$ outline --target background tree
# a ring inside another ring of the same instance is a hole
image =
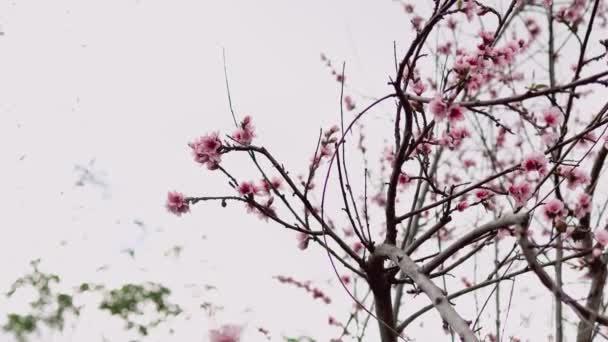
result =
[[[0,256],[4,261],[0,291],[11,295],[0,302],[1,324],[0,340],[12,340],[18,331],[31,340],[302,340],[459,340],[459,333],[469,340],[601,340],[605,338],[604,263],[606,189],[603,185],[605,142],[605,6],[602,1],[495,1],[359,2],[346,0],[191,2],[116,1],[90,2],[63,0],[56,2],[0,2],[1,94],[0,136],[9,138],[0,150],[7,159],[0,182],[3,219]],[[161,296],[172,313],[158,326],[146,328],[159,317],[155,300]],[[184,191],[170,193],[167,211],[158,209],[168,187]],[[185,167],[193,154],[202,167]],[[33,272],[28,261],[41,257]],[[234,103],[226,106],[227,87]]]
[[[345,90],[349,74],[322,54],[322,61],[330,68],[341,89],[338,125],[320,131],[307,171],[299,175],[273,155],[272,148],[255,144],[257,131],[250,116],[239,117],[229,104],[236,129],[230,136],[215,131],[188,143],[195,161],[211,171],[224,174],[233,193],[226,195],[200,196],[169,192],[166,209],[178,216],[189,212],[191,206],[200,202],[241,202],[248,212],[293,231],[300,250],[313,243],[327,251],[329,267],[354,302],[377,322],[382,341],[406,340],[408,326],[430,308],[437,310],[450,337],[466,341],[501,340],[514,292],[505,299],[500,285],[530,271],[555,299],[555,340],[563,341],[566,330],[575,331],[579,342],[603,335],[601,327],[608,324],[602,308],[606,269],[605,247],[608,235],[602,224],[606,201],[597,190],[607,149],[605,141],[607,103],[597,108],[588,105],[595,95],[601,98],[606,81],[605,43],[596,38],[604,23],[603,2],[578,0],[561,3],[525,1],[478,2],[474,1],[438,0],[427,6],[403,3],[416,35],[404,48],[395,46],[395,73],[389,77],[386,96],[356,101]],[[491,285],[495,309],[494,326],[479,321],[491,297],[475,313],[463,314],[453,299]],[[423,293],[431,304],[405,318],[400,314],[409,306],[410,298]],[[388,139],[383,153],[368,153],[365,138],[381,134]],[[384,112],[384,130],[369,132],[365,119],[373,111]],[[252,170],[233,170],[223,165],[228,158],[249,158]],[[570,288],[565,280],[588,277],[584,285]],[[492,256],[495,264],[478,267],[476,259]],[[464,286],[457,290],[447,277],[459,278]],[[349,333],[346,324],[340,340]]]

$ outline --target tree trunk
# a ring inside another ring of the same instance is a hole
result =
[[[586,306],[594,312],[598,312],[600,308],[600,304],[602,303],[602,296],[605,285],[606,284],[607,270],[606,264],[601,260],[596,260],[591,266],[592,282],[587,300]],[[577,342],[587,342],[591,341],[594,329],[594,320],[589,321],[581,319],[578,326]]]
[[[381,258],[377,258],[371,257],[366,266],[366,272],[368,276],[368,282],[374,297],[375,305],[375,313],[377,317],[381,339],[382,342],[397,342],[397,335],[394,317],[392,308],[391,289],[391,285],[383,271],[383,262]]]

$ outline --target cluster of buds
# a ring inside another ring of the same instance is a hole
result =
[[[275,277],[280,283],[292,285],[298,288],[304,289],[304,290],[312,295],[313,299],[320,299],[326,304],[330,304],[332,299],[328,296],[321,290],[317,288],[310,285],[310,282],[301,282],[291,277],[287,276],[279,276],[281,275]]]

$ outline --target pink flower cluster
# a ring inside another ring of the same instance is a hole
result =
[[[582,20],[585,10],[587,0],[573,0],[571,4],[568,6],[561,7],[557,12],[556,16],[559,20],[563,22],[567,22],[573,25],[577,24]]]
[[[462,12],[464,13],[466,17],[469,22],[472,21],[476,12],[477,6],[476,2],[473,0],[464,0],[464,2],[462,6],[461,7]]]
[[[210,330],[209,334],[210,338],[210,342],[239,342],[242,330],[242,328],[238,326],[234,325],[225,325],[218,329],[214,329]]]
[[[429,103],[429,107],[432,114],[433,113],[437,121],[441,121],[447,118],[450,123],[464,120],[464,108],[460,106],[455,104],[447,103],[438,93]]]
[[[550,127],[559,127],[562,123],[564,118],[561,112],[558,107],[554,106],[552,106],[542,111],[542,118],[546,125]]]
[[[484,188],[479,188],[481,189],[476,189],[474,192],[474,194],[477,199],[481,201],[485,200],[489,198],[493,195],[493,192],[489,190]]]
[[[250,145],[252,141],[255,136],[254,127],[250,116],[246,116],[241,122],[239,128],[233,133],[232,138],[240,144],[245,146]]]
[[[343,100],[347,110],[350,111],[354,110],[356,107],[354,100],[348,95],[346,95]]]
[[[270,180],[262,179],[258,185],[251,181],[242,181],[237,188],[239,195],[247,198],[247,209],[249,213],[257,213],[260,219],[267,220],[269,216],[274,218],[276,215],[273,205],[274,201],[274,197],[272,196],[272,192],[281,188],[281,179],[277,177],[274,177]],[[265,202],[261,204],[261,208],[258,207],[254,201],[254,196],[268,196]]]
[[[242,196],[251,197],[257,194],[258,192],[258,187],[252,182],[246,181],[242,181],[244,182],[241,182],[237,189],[240,195]]]
[[[596,229],[596,230],[595,234],[594,232],[595,238],[598,243],[602,248],[593,248],[592,255],[596,258],[600,257],[602,255],[603,249],[604,248],[608,245],[608,232],[604,229]]]
[[[168,211],[178,216],[181,216],[181,214],[186,213],[190,211],[189,205],[185,198],[185,197],[182,193],[175,191],[170,191],[167,196],[166,207]]]
[[[426,87],[422,81],[423,80],[417,79],[419,80],[415,81],[412,88],[415,94],[419,96],[423,94],[426,89]]]
[[[457,204],[456,208],[459,212],[463,212],[465,210],[469,207],[467,200],[462,200]]]
[[[273,177],[269,180],[264,179],[266,178],[260,180],[259,185],[257,185],[252,181],[245,181],[241,182],[237,189],[240,195],[243,196],[267,195],[271,195],[273,190],[279,190],[282,186],[282,180],[277,177]]]
[[[545,155],[541,152],[534,152],[525,156],[521,166],[527,172],[532,172],[537,171],[540,175],[544,175],[547,171],[548,160]]]
[[[450,42],[448,42],[444,44],[438,46],[437,51],[440,54],[448,55],[451,53],[452,43]]]
[[[335,133],[339,131],[339,126],[333,126],[325,132],[322,140],[319,152],[312,159],[310,168],[313,170],[318,168],[323,160],[333,155],[333,151],[331,146],[339,140],[335,137]]]
[[[287,276],[279,276],[281,275],[275,277],[278,281],[284,284],[288,284],[296,286],[297,288],[301,288],[312,295],[313,299],[321,299],[324,303],[329,304],[331,303],[331,298],[328,296],[320,289],[311,287],[310,282],[301,282],[291,277]]]
[[[582,186],[586,184],[590,181],[590,177],[585,171],[578,167],[570,166],[560,166],[558,169],[558,174],[566,179],[568,189],[573,190],[577,188],[578,186]]]
[[[218,168],[221,161],[221,156],[220,152],[222,147],[222,143],[219,138],[219,133],[215,132],[202,137],[188,144],[192,149],[192,151],[195,161],[202,164],[207,166],[208,169],[213,170]]]
[[[478,90],[495,76],[491,73],[491,66],[499,67],[503,67],[513,63],[517,54],[520,52],[524,44],[524,41],[510,41],[501,47],[493,47],[494,40],[493,33],[489,32],[482,32],[479,34],[482,39],[482,43],[478,44],[476,52],[468,52],[459,49],[453,67],[459,78],[465,80],[467,89],[470,93]]]
[[[496,138],[496,148],[504,147],[506,142],[506,135],[507,131],[505,129],[501,128],[499,131],[499,133]]]
[[[608,244],[608,231],[607,231],[604,229],[598,229],[595,233],[595,238],[598,243],[604,247],[606,247]]]
[[[518,184],[511,184],[508,188],[508,193],[513,197],[515,201],[515,205],[518,207],[525,205],[527,201],[531,198],[532,195],[533,185],[526,181],[524,181]]]
[[[560,219],[566,216],[567,212],[564,203],[557,199],[552,199],[547,202],[543,207],[543,213],[546,219],[549,220]]]
[[[398,184],[404,188],[411,184],[411,178],[407,174],[402,172],[399,176],[398,179]]]
[[[592,208],[592,197],[588,194],[584,192],[578,195],[576,201],[574,205],[574,213],[576,217],[580,219],[581,218],[590,213]]]
[[[444,132],[442,137],[439,140],[439,144],[448,148],[451,150],[456,150],[460,148],[462,141],[466,138],[470,136],[469,132],[466,128],[462,127],[453,127],[449,132]]]
[[[530,34],[531,41],[535,39],[540,35],[541,31],[541,27],[540,27],[535,19],[531,17],[529,17],[525,19],[524,23]]]

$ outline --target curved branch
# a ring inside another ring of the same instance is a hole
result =
[[[582,319],[586,320],[589,324],[593,324],[590,322],[596,322],[602,325],[608,326],[608,317],[600,314],[579,303],[560,288],[555,283],[547,272],[542,267],[537,260],[534,247],[527,237],[527,222],[526,224],[517,225],[517,241],[530,268],[537,276],[543,285],[549,290],[557,295],[563,303],[571,307],[576,314]]]
[[[438,255],[422,267],[422,271],[424,274],[428,274],[454,254],[466,246],[485,234],[501,228],[524,223],[528,218],[528,213],[513,213],[505,215],[498,219],[485,224],[467,233],[444,250]]]
[[[454,299],[466,294],[477,290],[512,278],[531,271],[531,269],[527,266],[520,270],[512,272],[501,277],[493,279],[489,279],[485,281],[458,291],[447,296],[448,301]],[[397,326],[397,331],[401,332],[410,324],[423,314],[433,308],[433,305],[427,305],[411,315],[405,320]],[[582,257],[588,255],[591,251],[583,251],[570,255],[567,257],[562,258],[562,262],[568,260]],[[541,264],[541,267],[546,267],[555,265],[556,261]]]
[[[402,272],[412,279],[415,284],[424,292],[431,301],[445,322],[466,342],[477,342],[479,341],[465,320],[460,316],[449,302],[442,290],[433,283],[428,277],[424,275],[414,261],[407,256],[402,250],[394,246],[383,244],[376,248],[375,253],[387,257],[398,265]]]

